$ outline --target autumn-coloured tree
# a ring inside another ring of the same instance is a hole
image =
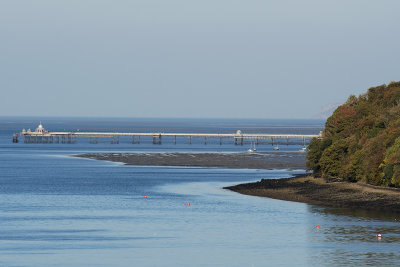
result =
[[[388,85],[383,85],[371,88],[367,92],[358,97],[351,95],[345,103],[336,109],[326,122],[322,141],[316,138],[310,142],[307,158],[307,168],[312,171],[315,176],[343,178],[352,181],[362,181],[376,185],[400,187],[400,82],[392,82]]]

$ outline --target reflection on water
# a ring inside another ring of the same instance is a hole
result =
[[[313,259],[312,266],[399,266],[400,258],[398,252],[381,252],[382,248],[378,248],[379,250],[375,252],[366,252],[354,250],[350,247],[346,249],[324,250],[322,249],[319,253],[318,259]],[[398,251],[398,245],[397,248]]]
[[[323,214],[332,214],[342,216],[346,216],[359,218],[376,220],[389,221],[396,221],[400,222],[400,214],[396,213],[392,213],[388,211],[365,210],[359,209],[331,208],[333,207],[322,207],[310,205],[309,208],[311,213],[312,212],[317,212]]]
[[[307,208],[312,214],[319,218],[319,229],[315,228],[310,232],[309,241],[315,244],[321,244],[314,247],[322,257],[321,259],[312,258],[312,262],[325,266],[351,266],[355,265],[366,266],[398,266],[400,262],[400,223],[398,220],[399,214],[384,212],[320,207],[311,205]]]

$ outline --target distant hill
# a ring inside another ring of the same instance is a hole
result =
[[[388,85],[383,85],[371,88],[364,94],[358,97],[351,95],[345,103],[339,106],[327,120],[325,126],[322,139],[313,139],[310,143],[307,158],[307,168],[313,171],[314,176],[341,178],[350,181],[364,181],[368,184],[400,187],[400,82],[392,82]]]
[[[322,119],[326,120],[341,103],[332,103],[323,107],[318,114],[313,117],[316,119]]]

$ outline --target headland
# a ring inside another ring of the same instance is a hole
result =
[[[383,187],[370,185],[361,182],[353,183],[336,179],[330,179],[316,178],[304,175],[298,177],[279,179],[263,179],[259,182],[236,185],[225,188],[239,193],[256,196],[266,197],[283,200],[299,202],[337,208],[358,209],[371,210],[387,212],[400,213],[400,189]]]

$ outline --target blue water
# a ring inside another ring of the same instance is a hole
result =
[[[299,203],[241,195],[221,188],[225,186],[268,178],[272,179],[286,177],[305,170],[268,170],[127,166],[117,163],[70,157],[70,155],[91,152],[240,152],[248,150],[247,146],[236,146],[226,143],[220,146],[218,141],[208,141],[206,146],[201,140],[190,145],[179,139],[176,145],[166,139],[162,145],[153,145],[150,140],[142,140],[141,144],[132,144],[127,140],[120,140],[120,144],[111,144],[106,138],[98,144],[88,144],[87,140],[78,140],[78,144],[11,144],[12,134],[24,128],[34,129],[38,123],[38,118],[1,118],[0,123],[0,266],[250,266],[400,266],[400,216],[389,214],[326,208]],[[42,122],[48,130],[88,131],[233,132],[240,129],[244,132],[287,133],[318,133],[324,123],[320,121],[245,120],[189,120],[69,119],[46,118]],[[274,153],[271,145],[259,145],[258,152]],[[297,151],[301,146],[281,146],[281,151]],[[375,238],[378,233],[382,233],[382,239]]]

